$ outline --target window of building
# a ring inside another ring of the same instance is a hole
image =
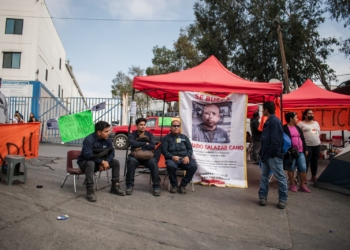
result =
[[[61,88],[59,84],[58,86],[58,97],[60,97],[61,92]]]
[[[3,52],[3,68],[8,68],[19,69],[20,67],[21,57],[21,53],[19,52]]]
[[[61,98],[65,97],[63,95],[63,88],[61,91]]]
[[[14,19],[8,18],[7,17],[6,22],[5,34],[15,34],[22,35],[23,27],[23,19]]]
[[[48,78],[48,70],[46,69],[45,79],[47,82]]]
[[[62,61],[60,57],[59,62],[59,68],[61,71],[61,63]]]

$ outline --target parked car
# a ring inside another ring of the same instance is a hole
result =
[[[161,128],[161,123],[158,121],[161,121],[162,117],[147,117],[146,129],[154,135],[157,143],[160,142],[161,135],[162,133],[162,138],[163,137],[170,132],[170,125],[171,121],[176,119],[179,120],[179,118],[171,117],[164,117],[163,130]],[[112,140],[114,145],[116,149],[123,150],[127,148],[128,146],[128,125],[123,125],[121,126],[113,126],[110,135],[109,135]],[[132,125],[130,131],[131,132],[137,129],[136,125]]]
[[[350,80],[348,80],[346,81],[341,83],[336,89],[332,90],[334,92],[341,94],[350,95]]]

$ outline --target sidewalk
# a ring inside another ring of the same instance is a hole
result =
[[[85,198],[84,177],[77,180],[77,193],[74,193],[73,178],[69,176],[64,187],[59,188],[66,174],[66,152],[81,147],[47,144],[40,144],[39,158],[28,160],[28,184],[16,183],[7,187],[3,179],[0,184],[0,249],[175,249],[313,249],[350,249],[350,196],[329,191],[310,186],[311,194],[290,192],[286,209],[282,210],[275,208],[278,200],[276,180],[271,183],[267,207],[258,206],[258,192],[260,176],[260,170],[258,166],[248,164],[248,189],[231,188],[219,188],[196,185],[193,193],[188,186],[186,195],[167,193],[167,180],[160,197],[153,197],[148,174],[136,174],[133,195],[122,197],[110,194],[106,174],[102,173],[99,183],[99,189],[96,193],[97,203],[90,203]],[[121,163],[121,186],[125,188],[123,175],[125,159],[125,151],[116,151],[116,157]],[[66,214],[70,219],[61,221],[55,217]],[[327,161],[321,162],[321,171],[326,167]],[[40,184],[44,188],[36,188]]]

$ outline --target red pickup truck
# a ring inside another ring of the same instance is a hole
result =
[[[109,136],[111,138],[116,149],[123,150],[127,148],[128,146],[128,137],[127,139],[128,131],[128,125],[123,125],[121,126],[113,126],[111,132]],[[162,121],[163,117],[147,117],[146,130],[152,133],[155,137],[156,143],[160,142],[161,132],[161,122],[158,121]],[[170,125],[172,120],[180,120],[179,118],[173,117],[164,117],[162,136],[163,137],[170,132]],[[130,131],[131,132],[137,129],[136,125],[132,125]]]

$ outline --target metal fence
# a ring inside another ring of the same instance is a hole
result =
[[[65,115],[72,114],[88,110],[97,105],[105,102],[105,109],[92,112],[94,123],[101,120],[105,121],[111,124],[121,124],[122,118],[122,103],[120,99],[114,98],[78,98],[72,97],[60,98],[40,97],[42,98],[34,97],[7,97],[8,109],[8,115],[11,122],[16,111],[22,114],[24,121],[28,121],[31,112],[35,115],[36,119],[42,123],[40,135],[41,141],[44,142],[61,143],[61,138],[58,130],[52,129],[48,129],[47,125],[47,121],[54,118],[58,118]],[[73,141],[68,143],[72,144],[81,144],[83,139]]]

